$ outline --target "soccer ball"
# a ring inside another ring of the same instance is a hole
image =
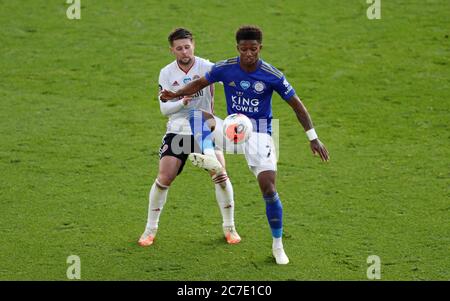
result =
[[[252,123],[248,117],[242,114],[235,113],[230,115],[226,117],[223,123],[223,133],[226,139],[231,142],[235,144],[240,144],[246,142],[250,137],[253,131],[253,127]]]

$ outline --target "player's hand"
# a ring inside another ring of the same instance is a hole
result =
[[[166,91],[165,89],[161,91],[160,96],[160,100],[164,102],[169,100],[172,99],[176,98],[176,94],[174,92],[167,90]]]
[[[185,106],[190,105],[188,104],[192,101],[192,97],[190,96],[184,96],[182,99],[183,105]]]
[[[323,145],[319,139],[315,139],[315,140],[310,141],[310,146],[312,151],[314,155],[319,155],[321,158],[323,162],[325,162],[329,161],[329,153],[324,144]]]

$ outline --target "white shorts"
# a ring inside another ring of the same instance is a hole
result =
[[[277,162],[276,149],[272,138],[269,134],[253,132],[247,142],[237,145],[227,140],[223,134],[223,120],[214,115],[216,126],[213,132],[213,139],[216,146],[225,153],[244,154],[248,165],[253,174],[257,177],[260,172],[269,170],[273,171],[277,171]]]

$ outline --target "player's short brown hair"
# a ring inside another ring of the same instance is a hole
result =
[[[188,30],[184,28],[176,28],[169,34],[168,39],[170,45],[173,45],[173,41],[180,39],[190,39],[191,41],[193,40],[193,36],[191,32]]]
[[[242,40],[255,40],[259,42],[260,43],[262,43],[262,31],[258,26],[250,25],[244,25],[246,26],[241,26],[236,32],[236,42],[238,43]]]

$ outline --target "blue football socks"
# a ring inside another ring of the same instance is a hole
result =
[[[273,238],[282,238],[282,205],[278,193],[275,192],[275,194],[270,196],[263,196],[266,203],[266,214],[272,233]]]

